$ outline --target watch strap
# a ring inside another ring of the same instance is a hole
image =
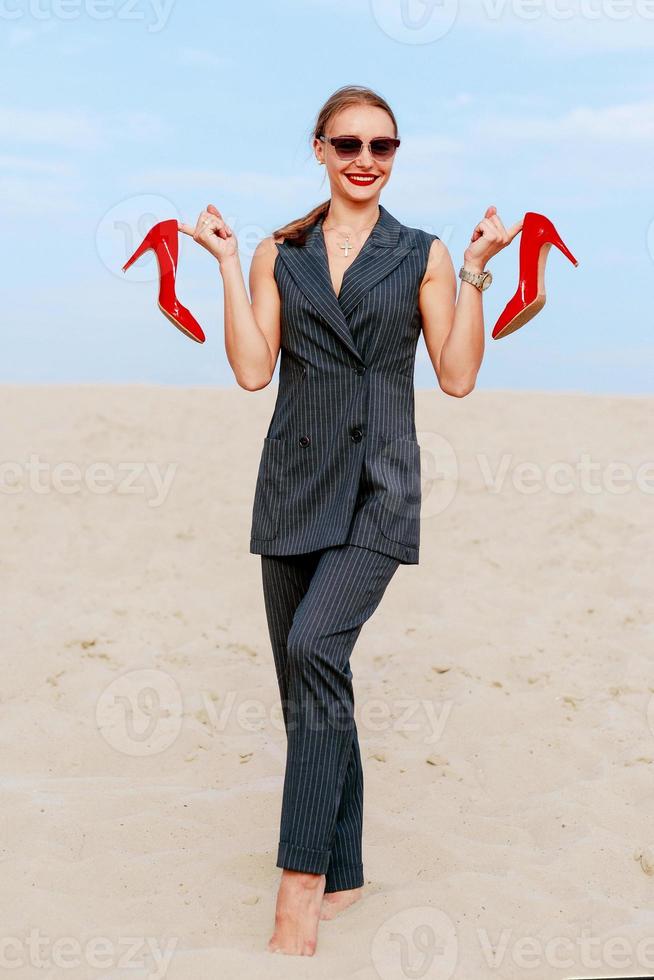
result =
[[[482,291],[485,281],[491,278],[491,273],[487,270],[479,272],[475,272],[466,269],[463,265],[459,271],[459,278],[475,286]]]

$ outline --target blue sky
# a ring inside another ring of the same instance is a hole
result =
[[[330,196],[328,184],[310,149],[310,130],[318,109],[335,88],[347,83],[370,85],[391,102],[403,143],[380,201],[401,221],[439,234],[458,268],[471,233],[488,204],[495,204],[507,227],[530,209],[548,214],[581,264],[575,268],[553,248],[546,269],[547,305],[524,329],[497,342],[490,339],[492,325],[517,286],[519,240],[489,263],[495,282],[485,294],[486,350],[476,387],[635,394],[652,393],[653,356],[654,202],[652,171],[654,143],[654,3],[649,0],[488,0],[475,4],[445,0],[296,0],[236,5],[164,0],[1,0],[0,5],[0,204],[3,228],[4,351],[1,382],[143,382],[229,386],[236,384],[224,353],[222,279],[211,256],[182,235],[177,294],[203,324],[208,341],[198,346],[174,328],[157,309],[154,259],[147,257],[125,275],[119,269],[149,225],[168,216],[194,220],[209,201],[219,207],[238,234],[245,276],[256,240]],[[437,385],[422,339],[418,351],[417,388]]]

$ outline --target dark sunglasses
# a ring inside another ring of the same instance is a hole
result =
[[[355,160],[359,155],[364,145],[363,141],[359,138],[351,136],[327,137],[321,134],[318,139],[333,146],[338,157],[343,160]],[[372,156],[379,160],[387,160],[392,158],[400,144],[400,139],[394,138],[379,137],[373,139],[367,144]]]

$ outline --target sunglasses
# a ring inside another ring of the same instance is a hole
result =
[[[352,161],[359,156],[364,145],[363,141],[359,137],[349,136],[327,137],[321,134],[318,139],[333,146],[338,157],[342,160]],[[387,160],[392,158],[400,144],[400,139],[394,138],[379,137],[371,140],[367,145],[372,156],[379,160]]]

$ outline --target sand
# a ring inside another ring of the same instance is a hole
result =
[[[654,476],[651,398],[478,389],[459,400],[434,389],[416,391],[416,424],[422,448],[423,504],[420,565],[400,567],[353,653],[356,715],[365,769],[364,899],[334,920],[321,923],[315,957],[274,956],[266,951],[280,871],[275,864],[286,745],[261,593],[260,558],[248,553],[251,506],[260,451],[277,388],[261,391],[109,385],[4,386],[0,390],[3,423],[2,504],[3,679],[1,700],[2,800],[0,823],[3,967],[13,977],[239,979],[254,971],[267,978],[552,978],[654,974],[654,694],[652,605]]]

